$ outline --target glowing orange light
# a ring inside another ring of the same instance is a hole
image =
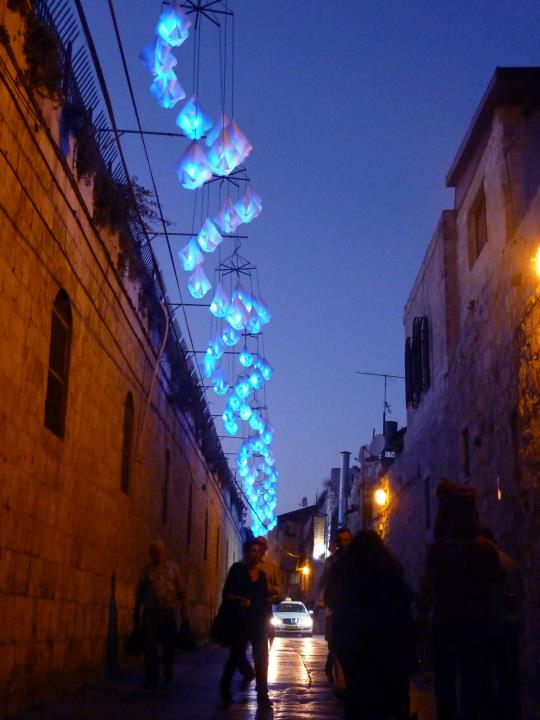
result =
[[[540,278],[540,249],[539,247],[536,253],[531,259],[532,264],[533,264],[536,275]]]
[[[304,576],[308,576],[310,574],[311,570],[309,566],[307,565],[306,565],[301,568],[301,572],[302,572]]]
[[[381,507],[385,506],[388,501],[388,492],[383,488],[378,488],[374,493],[374,500],[377,505]]]

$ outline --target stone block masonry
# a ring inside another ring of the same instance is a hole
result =
[[[23,85],[16,83],[23,26],[19,14],[0,7],[0,23],[10,35],[10,48],[0,47],[0,342],[0,716],[55,697],[103,675],[116,662],[123,664],[122,638],[130,631],[135,585],[151,539],[162,538],[182,569],[191,621],[201,640],[206,637],[228,565],[241,554],[241,509],[228,480],[209,460],[198,439],[198,419],[172,401],[167,376],[162,368],[148,398],[159,344],[152,340],[148,317],[137,306],[143,286],[118,272],[118,238],[93,226],[89,188],[77,184],[71,171],[73,157],[63,158],[58,149],[60,107],[27,94]],[[73,316],[65,436],[59,439],[44,424],[53,303],[60,289],[66,291]],[[127,392],[132,393],[134,409],[133,467],[128,494],[121,490],[124,408]]]

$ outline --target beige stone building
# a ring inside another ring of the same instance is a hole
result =
[[[531,260],[540,247],[540,68],[498,68],[478,108],[447,177],[447,185],[455,189],[455,208],[443,211],[405,308],[407,396],[407,430],[403,450],[388,473],[389,502],[380,519],[389,542],[405,563],[408,576],[417,588],[436,513],[435,486],[443,475],[475,487],[482,523],[492,529],[501,547],[520,563],[524,585],[523,622],[523,662],[526,691],[537,695],[540,664],[540,279]]]
[[[139,208],[133,200],[115,143],[103,143],[90,122],[86,101],[102,102],[83,50],[69,51],[69,23],[57,34],[46,2],[34,3],[40,15],[32,15],[24,2],[0,3],[0,470],[0,715],[50,698],[97,678],[124,661],[122,640],[130,630],[135,585],[151,539],[162,538],[181,567],[192,624],[201,639],[206,637],[228,565],[240,556],[244,505],[226,463],[206,404],[174,319],[159,300],[166,301],[160,274],[146,239]]]

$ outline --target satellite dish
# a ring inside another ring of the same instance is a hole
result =
[[[386,440],[384,435],[380,434],[374,436],[371,442],[369,447],[371,455],[376,457],[380,456],[383,452],[385,448],[386,444]]]

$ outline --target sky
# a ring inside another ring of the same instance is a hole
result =
[[[442,210],[453,206],[453,192],[445,187],[445,176],[479,102],[497,66],[539,65],[540,4],[535,0],[457,0],[451,3],[434,0],[343,0],[338,3],[327,0],[227,0],[234,13],[234,70],[230,51],[225,72],[228,103],[234,95],[234,117],[255,148],[245,163],[253,187],[263,199],[263,214],[248,226],[241,253],[257,266],[262,294],[274,314],[264,333],[265,354],[275,371],[267,390],[268,413],[276,432],[274,448],[279,468],[278,513],[296,509],[305,495],[312,502],[333,467],[340,465],[340,451],[349,450],[354,461],[360,446],[382,431],[383,379],[359,375],[358,371],[404,374],[403,308]],[[148,91],[150,77],[137,58],[140,50],[152,40],[162,4],[157,0],[113,0],[135,95],[144,130],[174,131],[176,112],[160,109]],[[173,166],[187,144],[183,138],[150,137],[148,144],[161,200],[173,231],[191,232],[194,221],[194,196],[177,183]],[[113,101],[119,128],[136,128],[106,0],[82,0]],[[214,117],[220,109],[220,34],[209,21],[202,21],[198,84],[199,101]],[[138,137],[124,135],[123,144],[130,169],[142,185],[151,186]],[[192,36],[177,52],[179,78],[189,97],[194,92]],[[205,347],[210,331],[210,317],[206,310],[187,308],[189,325],[197,347]],[[388,380],[389,418],[406,425],[403,380]],[[157,239],[154,245],[173,301],[178,299],[174,277],[163,240]],[[231,25],[226,44],[222,30],[222,46],[232,49]],[[223,449],[233,451],[239,441],[227,440]],[[179,271],[185,301],[187,275]],[[184,244],[176,237],[174,253]],[[212,412],[220,412],[210,395]]]

